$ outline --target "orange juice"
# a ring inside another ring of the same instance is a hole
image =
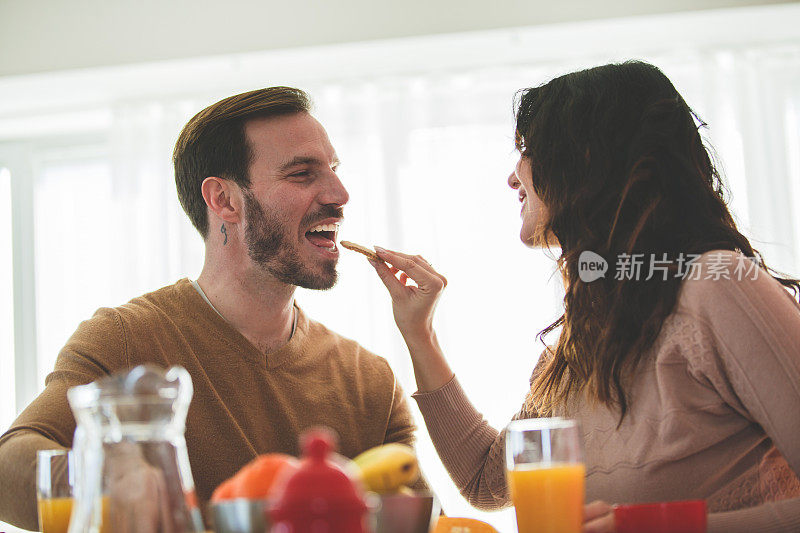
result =
[[[39,524],[42,533],[67,533],[73,504],[73,497],[58,497],[60,498],[38,499]],[[102,501],[102,518],[103,524],[101,528],[101,533],[107,533],[107,528],[106,524],[110,524],[108,498],[103,496]]]
[[[581,464],[567,464],[563,463],[546,466],[533,465],[520,467],[508,472],[511,496],[515,505],[518,533],[577,533],[581,532],[585,484],[585,466]]]
[[[60,497],[62,498],[39,499],[38,504],[39,522],[40,528],[43,533],[66,533],[68,529],[73,501],[72,497]]]

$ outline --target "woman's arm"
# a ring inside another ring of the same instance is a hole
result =
[[[469,401],[457,380],[453,379],[437,391],[415,393],[413,397],[417,402],[432,441],[442,462],[464,498],[474,507],[485,510],[499,509],[510,504],[505,472],[504,453],[504,433],[493,429]]]
[[[765,271],[759,268],[744,274],[735,267],[747,258],[734,252],[711,252],[703,259],[725,261],[730,267],[723,278],[687,281],[684,288],[683,311],[690,313],[706,326],[713,335],[716,360],[709,365],[699,360],[690,364],[690,371],[697,377],[709,380],[718,390],[733,391],[731,402],[746,417],[761,426],[796,475],[800,477],[800,358],[800,306],[779,283]],[[709,533],[800,532],[800,499],[794,498],[734,511],[709,515]],[[769,487],[780,493],[781,486]]]
[[[439,298],[447,283],[446,278],[436,272],[424,258],[376,248],[377,254],[383,262],[369,260],[391,295],[395,321],[405,341],[410,353],[419,391],[430,391],[438,389],[451,380],[454,375],[448,364],[440,347],[433,326],[433,315]],[[416,283],[417,287],[405,285],[409,278]]]
[[[439,456],[462,494],[475,508],[496,509],[509,504],[503,457],[503,435],[489,425],[469,401],[457,381],[438,343],[433,326],[433,316],[437,301],[447,283],[445,278],[436,272],[424,258],[376,248],[382,262],[370,261],[392,297],[395,321],[409,349],[419,391],[412,396],[417,402]],[[416,283],[417,287],[405,285],[409,278]]]
[[[696,351],[689,354],[689,370],[696,378],[708,380],[734,408],[747,418],[761,426],[796,474],[800,476],[800,353],[800,307],[783,286],[762,269],[739,276],[731,266],[727,278],[685,281],[681,298],[681,311],[690,314],[707,328],[713,339],[713,350],[703,353]],[[727,257],[732,265],[745,256],[731,252],[711,252]]]
[[[704,255],[704,262],[713,261],[730,266],[719,277],[689,280],[685,281],[679,301],[680,311],[691,315],[708,329],[713,339],[713,346],[688,351],[690,372],[694,378],[711,384],[729,404],[746,418],[763,429],[790,466],[796,476],[800,477],[800,367],[800,306],[778,282],[762,269],[757,268],[743,275],[736,266],[747,260],[740,254],[728,251],[715,251]],[[728,512],[710,513],[708,521],[708,533],[795,533],[800,531],[800,498],[790,498]],[[613,531],[606,529],[613,520],[613,515],[609,512],[596,523],[598,528],[585,531]],[[781,487],[769,487],[779,493]]]

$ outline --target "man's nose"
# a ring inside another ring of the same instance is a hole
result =
[[[325,205],[333,205],[344,206],[349,200],[349,194],[336,173],[331,171],[324,190],[321,195],[320,202]]]
[[[513,189],[518,189],[521,185],[519,180],[516,174],[516,172],[513,172],[509,175],[508,180],[508,185]]]

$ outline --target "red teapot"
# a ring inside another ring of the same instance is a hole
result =
[[[312,429],[300,437],[303,454],[299,469],[283,480],[283,486],[277,489],[274,502],[269,511],[272,525],[270,533],[371,533],[368,524],[368,508],[359,484],[350,478],[348,474],[332,460],[335,437],[326,429]]]

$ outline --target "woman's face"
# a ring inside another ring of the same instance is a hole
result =
[[[508,183],[511,188],[519,191],[519,199],[522,204],[521,213],[522,224],[520,232],[520,239],[526,246],[533,247],[542,246],[548,239],[543,238],[544,228],[548,215],[546,207],[534,190],[532,182],[532,172],[529,158],[521,156],[516,165],[515,170],[508,178]],[[548,240],[555,241],[554,235]]]

